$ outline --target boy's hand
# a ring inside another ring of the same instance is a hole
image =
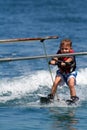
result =
[[[65,66],[66,66],[66,62],[60,61],[61,60],[58,61],[54,64],[60,66],[58,67]]]
[[[61,62],[61,66],[66,66],[66,63],[65,62]]]
[[[55,65],[56,65],[56,61],[52,60],[48,62],[48,64]]]

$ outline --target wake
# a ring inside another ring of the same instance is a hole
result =
[[[28,104],[32,105],[32,103],[37,104],[39,103],[39,99],[38,94],[45,94],[45,95],[49,93],[52,85],[52,82],[51,77],[49,71],[41,70],[33,72],[32,73],[28,75],[29,74],[19,77],[18,77],[11,79],[1,79],[0,82],[0,103],[2,103],[7,104],[5,103],[12,104],[19,104],[24,105]],[[81,101],[85,101],[87,98],[87,68],[83,68],[85,69],[79,69],[78,72],[77,79],[77,83],[76,88],[77,94],[80,98]],[[58,89],[58,95],[60,98],[61,99],[68,99],[69,97],[69,90],[67,86],[64,86]],[[54,80],[55,77],[55,72],[53,69],[52,74]],[[54,104],[50,104],[56,106],[58,103],[55,102]],[[61,102],[60,105],[61,107]],[[63,103],[62,104],[63,106]]]

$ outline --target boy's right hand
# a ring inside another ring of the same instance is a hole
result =
[[[49,61],[48,63],[52,65],[56,65],[54,60]]]

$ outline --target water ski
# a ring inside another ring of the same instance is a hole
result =
[[[51,100],[47,97],[40,97],[40,103],[45,104],[51,103],[53,101]]]
[[[79,98],[78,98],[75,100],[70,99],[66,100],[67,105],[71,105],[75,104],[76,106],[77,102],[78,104]]]
[[[43,104],[48,104],[54,102],[56,100],[50,99],[46,96],[40,95],[40,103]],[[78,103],[79,97],[78,100],[75,100],[69,99],[68,100],[62,99],[63,100],[59,99],[56,101],[60,102],[64,102],[68,105],[76,105]]]
[[[66,99],[66,104],[68,105],[72,105],[77,103],[73,101],[74,100],[69,99],[67,101]]]
[[[38,95],[40,99],[40,103],[43,104],[47,104],[53,102],[53,100],[49,99],[47,95],[39,94]]]

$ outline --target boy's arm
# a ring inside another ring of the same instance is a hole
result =
[[[66,61],[67,62],[72,62],[74,59],[74,57],[73,56],[69,57]]]
[[[58,57],[53,57],[49,62],[49,64],[53,65],[57,65],[58,61]],[[60,50],[58,50],[56,54],[59,54],[60,52]]]
[[[74,60],[74,57],[70,56],[72,57],[69,57],[66,61],[61,63],[62,66],[67,66],[65,65],[70,66]]]
[[[56,65],[57,61],[58,63],[58,59],[59,58],[56,57],[52,58],[49,62],[49,64],[54,65]]]

